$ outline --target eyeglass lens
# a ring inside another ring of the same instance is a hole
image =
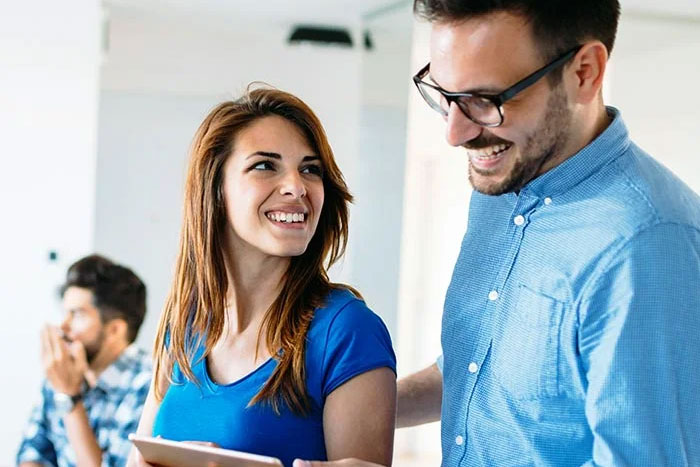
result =
[[[474,96],[461,96],[454,99],[464,114],[478,123],[486,125],[495,125],[501,123],[501,116],[498,107],[490,100],[482,97]],[[419,83],[419,88],[424,98],[431,107],[442,115],[446,117],[449,110],[449,103],[445,96],[439,91],[423,83]]]

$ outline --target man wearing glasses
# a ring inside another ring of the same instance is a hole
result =
[[[700,465],[700,197],[630,140],[619,110],[604,106],[601,89],[608,57],[613,47],[619,13],[618,0],[517,1],[459,0],[415,0],[415,12],[432,22],[431,61],[413,79],[424,99],[446,122],[446,138],[451,145],[463,147],[470,163],[469,178],[473,186],[468,227],[445,301],[442,323],[442,356],[435,365],[399,381],[398,427],[441,420],[443,466],[492,465]]]

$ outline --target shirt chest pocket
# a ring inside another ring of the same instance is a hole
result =
[[[518,289],[517,296],[513,306],[508,309],[502,319],[500,328],[493,346],[493,372],[503,389],[514,399],[536,399],[546,397],[555,397],[559,395],[559,387],[561,351],[560,341],[561,335],[562,317],[565,307],[564,303],[533,291],[522,285]]]

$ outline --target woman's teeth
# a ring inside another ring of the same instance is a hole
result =
[[[274,212],[270,212],[266,214],[269,219],[276,222],[291,223],[300,223],[305,221],[306,217],[306,213],[294,213]]]

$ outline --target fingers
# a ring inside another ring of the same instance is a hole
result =
[[[51,345],[48,333],[48,325],[44,325],[41,329],[40,337],[41,343],[41,349],[42,361],[45,367],[47,367],[53,358],[53,354]]]
[[[45,369],[47,369],[63,358],[64,352],[58,337],[56,329],[46,323],[41,330],[41,339],[42,359]]]
[[[66,344],[61,338],[56,328],[52,326],[47,325],[45,328],[49,343],[54,359],[59,360],[64,359],[67,353],[68,353]]]
[[[382,467],[380,465],[357,459],[344,459],[336,461],[308,461],[299,459],[295,459],[292,467]]]
[[[349,467],[349,464],[343,464],[344,461],[308,461],[297,459],[293,462],[293,467],[339,467],[347,465]]]
[[[88,368],[84,349],[82,345],[73,347],[73,351],[64,340],[60,337],[56,328],[47,325],[43,327],[41,332],[42,346],[42,361],[47,380],[55,391],[71,395],[76,394],[80,391],[84,375]],[[77,360],[72,357],[72,351],[74,353],[83,360]]]
[[[68,344],[68,350],[70,355],[78,368],[82,371],[87,370],[88,366],[86,352],[82,342],[76,340]]]
[[[145,461],[145,460],[141,454],[137,449],[132,447],[126,466],[129,467],[157,467]]]

